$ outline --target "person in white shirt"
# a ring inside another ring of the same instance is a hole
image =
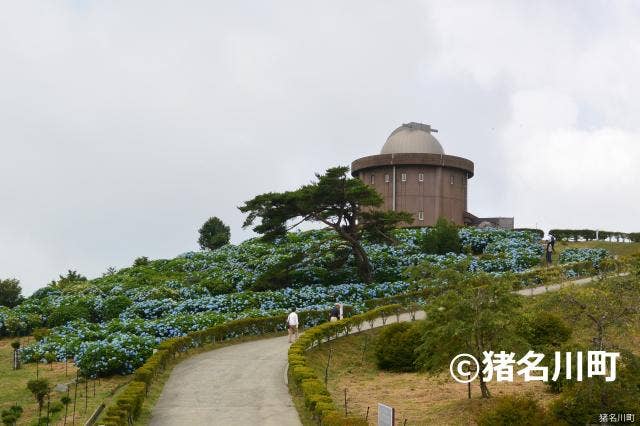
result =
[[[298,336],[298,316],[296,312],[296,308],[294,306],[288,316],[286,321],[288,330],[288,339],[289,343],[292,343],[292,335],[293,337],[293,341],[297,340]]]

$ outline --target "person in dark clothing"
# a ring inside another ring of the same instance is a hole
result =
[[[551,234],[549,234],[550,236],[550,243],[552,247],[552,251],[554,251],[555,247],[556,238]]]
[[[332,309],[330,313],[330,320],[331,322],[338,321],[340,318],[340,306],[337,302],[334,307]]]
[[[552,240],[549,240],[546,245],[546,250],[545,248],[546,256],[546,262],[547,266],[551,266],[552,262],[552,254],[554,251]]]

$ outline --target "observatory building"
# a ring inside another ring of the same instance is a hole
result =
[[[467,212],[468,180],[474,176],[474,162],[464,158],[445,154],[442,146],[432,134],[438,131],[425,124],[413,122],[400,126],[391,133],[379,154],[360,158],[354,161],[351,166],[352,175],[375,188],[384,200],[383,208],[387,210],[404,211],[413,214],[414,220],[409,226],[433,226],[439,217],[443,217],[459,225],[477,225],[513,228],[513,218],[479,218]]]

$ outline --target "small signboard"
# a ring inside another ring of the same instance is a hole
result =
[[[394,426],[395,418],[395,412],[394,408],[388,406],[380,403],[378,403],[378,426]]]

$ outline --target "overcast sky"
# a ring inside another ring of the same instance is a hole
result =
[[[197,249],[197,228],[215,214],[230,225],[235,243],[252,235],[241,229],[243,217],[236,207],[258,193],[292,189],[311,180],[315,172],[379,152],[389,133],[402,123],[416,121],[433,125],[446,153],[474,160],[477,172],[469,185],[469,210],[479,216],[514,216],[517,227],[584,227],[639,232],[640,134],[640,8],[637,2],[520,2],[258,1],[113,1],[2,1],[0,19],[0,278],[17,277],[27,295],[70,268],[94,278],[111,266],[125,267],[136,257],[164,258]]]

